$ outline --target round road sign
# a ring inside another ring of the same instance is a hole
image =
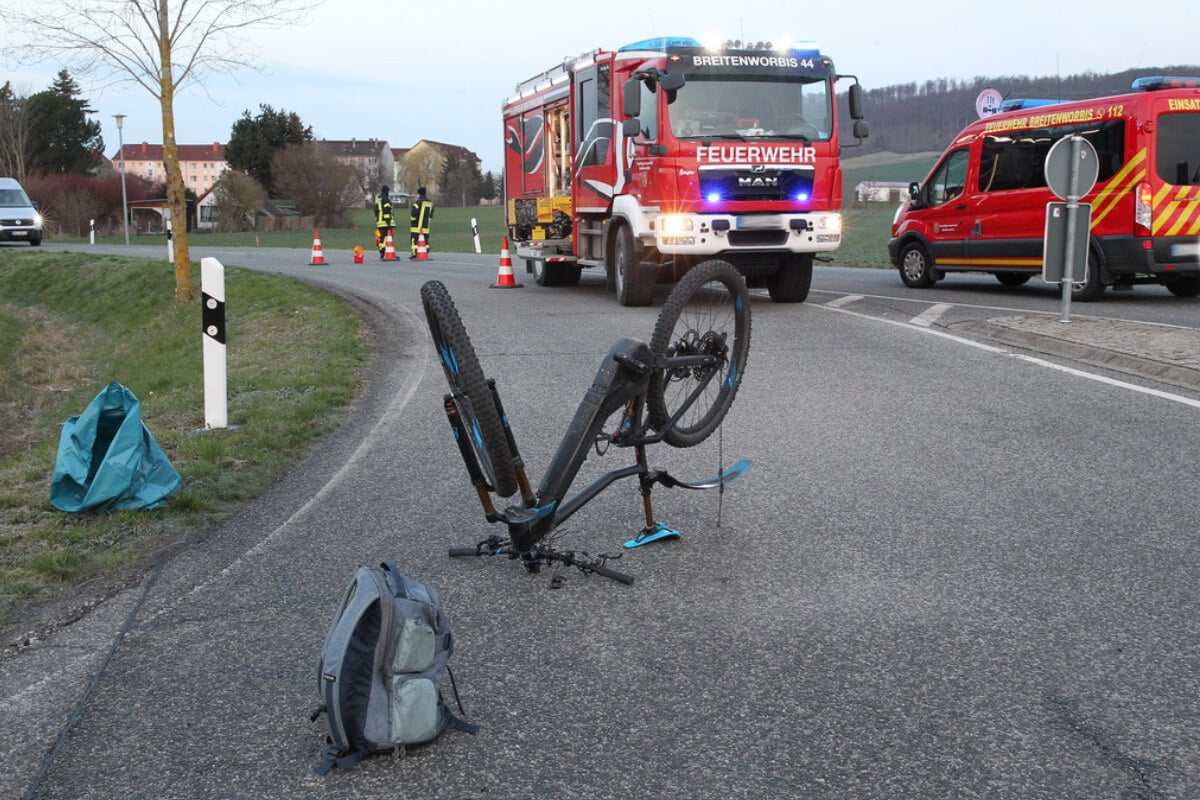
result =
[[[1047,154],[1044,170],[1046,182],[1053,193],[1059,198],[1067,201],[1076,200],[1088,194],[1094,187],[1098,177],[1098,156],[1092,144],[1081,136],[1064,136],[1052,146]]]

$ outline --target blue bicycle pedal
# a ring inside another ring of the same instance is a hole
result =
[[[627,549],[632,549],[656,541],[669,538],[677,538],[681,537],[680,531],[669,528],[664,524],[659,522],[653,530],[642,530],[635,538],[625,542],[623,546]]]

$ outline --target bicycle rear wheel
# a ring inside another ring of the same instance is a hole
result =
[[[691,269],[671,292],[658,317],[650,344],[656,356],[674,357],[707,356],[710,362],[702,366],[683,366],[655,370],[650,379],[647,401],[648,418],[652,427],[663,432],[663,440],[675,447],[691,447],[703,441],[719,426],[731,405],[744,375],[750,342],[751,321],[748,290],[742,277],[730,263],[718,260],[708,260]]]
[[[467,433],[470,444],[485,478],[499,496],[508,497],[517,492],[518,484],[513,459],[497,408],[468,335],[446,287],[440,281],[430,281],[421,286],[421,298],[431,334],[461,420]]]

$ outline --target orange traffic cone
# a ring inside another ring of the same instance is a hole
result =
[[[509,245],[507,237],[504,237],[501,252],[498,277],[496,283],[492,284],[490,288],[523,288],[523,285],[515,282],[511,259],[509,253]]]
[[[321,241],[320,242],[319,230],[314,230],[314,239],[312,247],[310,265],[326,265],[327,263],[323,257]]]
[[[418,238],[418,242],[415,257],[416,255],[416,260],[428,260],[428,250],[424,234],[420,233]]]
[[[394,244],[391,230],[389,227],[385,239],[385,248],[383,258],[386,261],[394,261],[398,259],[394,248]]]

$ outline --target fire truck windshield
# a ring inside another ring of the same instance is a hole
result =
[[[763,77],[735,79],[697,75],[690,77],[668,108],[672,133],[678,139],[739,139],[762,138],[825,141],[832,136],[832,105],[829,80],[804,81]]]

